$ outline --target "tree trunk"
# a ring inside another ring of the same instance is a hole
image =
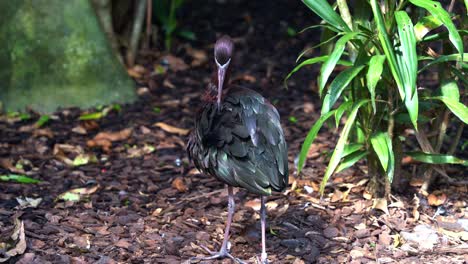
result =
[[[120,103],[129,102],[136,98],[135,94],[134,83],[129,77],[121,64],[114,55],[105,35],[100,26],[90,2],[83,0],[20,0],[16,1],[0,1],[1,14],[0,19],[0,92],[0,100],[7,110],[22,110],[29,107],[39,112],[48,113],[55,111],[58,107],[69,107],[74,106],[85,108],[116,102]]]
[[[371,148],[367,157],[368,167],[368,173],[370,180],[368,187],[369,192],[372,193],[374,198],[387,198],[390,194],[390,182],[389,182],[386,174],[380,164],[379,158],[375,152]]]

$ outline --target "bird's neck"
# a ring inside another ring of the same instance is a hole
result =
[[[218,78],[216,73],[215,72],[212,76],[211,82],[208,85],[202,98],[203,101],[210,103],[217,103],[218,91]],[[223,85],[223,94],[225,94],[229,88],[228,82],[229,80],[229,71],[226,75]],[[223,98],[219,99],[222,101]]]

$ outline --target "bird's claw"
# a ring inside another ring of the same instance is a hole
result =
[[[210,250],[206,247],[202,245],[199,246],[211,255],[207,257],[196,258],[198,257],[191,258],[190,261],[192,261],[199,260],[197,261],[204,260],[211,260],[216,259],[229,258],[236,262],[236,263],[243,264],[247,264],[247,263],[238,258],[235,257],[230,254],[227,249],[223,248],[218,252],[214,252]]]
[[[267,257],[262,255],[262,259],[260,259],[257,255],[256,258],[257,263],[262,264],[269,264]]]

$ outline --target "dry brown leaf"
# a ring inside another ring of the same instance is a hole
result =
[[[447,199],[447,197],[445,193],[438,191],[436,191],[432,193],[427,197],[428,201],[428,204],[432,206],[439,206],[443,204],[444,204]]]
[[[188,188],[184,181],[182,177],[177,177],[172,183],[172,187],[176,189],[180,192],[184,192],[188,191]]]
[[[111,141],[119,141],[127,139],[131,134],[132,133],[132,129],[131,128],[127,128],[120,131],[114,132],[101,132],[97,134],[94,138],[94,140],[101,140],[103,139]]]
[[[115,245],[118,247],[128,249],[131,245],[132,244],[127,241],[129,240],[124,239],[120,239]]]
[[[424,179],[418,178],[412,178],[410,182],[410,186],[415,187],[421,187],[423,185],[424,181]]]
[[[112,142],[108,140],[104,139],[100,139],[102,140],[88,140],[87,142],[87,146],[90,147],[100,147],[106,152],[110,152],[110,147],[112,146]]]
[[[24,227],[24,223],[17,218],[15,218],[15,226],[12,234],[10,235],[11,243],[0,243],[0,252],[1,250],[2,254],[0,257],[0,262],[5,262],[11,257],[12,257],[23,254],[25,252],[26,248],[26,243]],[[1,256],[5,256],[6,257],[1,257]]]
[[[141,78],[146,71],[146,70],[143,66],[139,65],[135,65],[134,67],[130,68],[127,69],[127,72],[131,77],[136,78]]]
[[[246,201],[244,204],[245,207],[247,207],[251,208],[256,211],[259,211],[261,207],[261,204],[259,199],[254,199],[252,200]]]
[[[193,59],[191,63],[191,66],[199,66],[203,64],[208,61],[208,57],[205,51],[197,49],[191,48],[193,47],[188,46],[186,49],[188,55],[190,55]]]
[[[177,88],[176,87],[171,81],[166,78],[163,82],[163,86],[171,89]]]
[[[0,158],[0,167],[4,167],[3,168],[15,173],[24,174],[24,170],[15,166],[13,163],[13,160],[12,160],[8,158]]]
[[[170,69],[175,72],[179,71],[183,71],[188,69],[190,67],[180,58],[176,57],[172,55],[167,55],[163,57],[162,58],[163,62],[169,64]]]
[[[372,198],[372,194],[366,190],[363,192],[363,198],[367,200],[373,199]]]
[[[372,208],[381,210],[382,211],[388,215],[389,213],[387,204],[387,200],[384,198],[375,198],[373,204]]]
[[[99,124],[94,120],[84,120],[86,121],[82,121],[81,124],[86,131],[90,131],[95,130],[99,128]]]
[[[87,132],[85,128],[82,126],[81,125],[74,127],[72,130],[72,132],[83,135],[87,134]]]
[[[420,200],[415,193],[413,200],[412,201],[413,207],[412,211],[413,217],[417,222],[419,220],[420,214],[418,210],[420,205]]]
[[[113,141],[119,141],[127,139],[131,135],[132,131],[131,127],[117,132],[101,132],[96,135],[93,139],[87,141],[87,146],[90,147],[101,147],[104,151],[109,152]]]
[[[82,198],[94,193],[100,188],[100,184],[97,184],[92,186],[83,188],[78,188],[72,189],[61,194],[57,197],[56,201],[60,200],[76,202],[81,200]]]
[[[45,128],[41,129],[38,129],[34,130],[33,135],[33,137],[39,137],[44,136],[49,138],[53,138],[54,136],[54,134],[50,128]]]
[[[172,126],[162,122],[158,122],[153,125],[154,126],[158,127],[169,133],[172,133],[184,136],[189,134],[190,130],[176,127],[174,126]]]

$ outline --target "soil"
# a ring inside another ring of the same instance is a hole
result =
[[[462,263],[468,261],[467,236],[456,220],[466,219],[467,185],[450,186],[438,185],[436,192],[443,203],[433,207],[426,196],[417,195],[417,181],[407,178],[406,187],[386,204],[374,204],[366,192],[366,166],[361,163],[334,176],[321,200],[317,190],[338,134],[334,129],[323,129],[311,149],[307,163],[301,175],[295,175],[294,162],[304,138],[313,123],[319,116],[320,106],[315,83],[318,65],[299,71],[288,83],[288,90],[283,85],[284,76],[293,69],[298,54],[303,50],[318,43],[320,32],[311,30],[297,36],[290,33],[319,22],[300,1],[277,0],[273,1],[198,1],[188,1],[181,12],[181,25],[195,33],[198,39],[190,42],[176,39],[170,55],[159,50],[141,51],[137,67],[128,70],[138,85],[139,98],[137,102],[112,109],[101,119],[84,121],[78,119],[85,111],[78,109],[66,109],[56,112],[46,124],[40,127],[34,126],[39,116],[26,120],[3,118],[0,124],[0,175],[19,173],[40,180],[38,184],[23,184],[0,181],[0,247],[13,229],[14,218],[23,220],[27,248],[25,252],[9,259],[7,263],[185,263],[192,257],[202,257],[206,255],[200,244],[214,251],[220,248],[227,211],[227,189],[218,180],[199,173],[188,160],[185,151],[187,132],[193,125],[194,114],[201,104],[201,97],[213,71],[212,50],[215,39],[225,33],[234,37],[236,47],[231,82],[259,91],[278,108],[289,147],[291,184],[295,180],[296,189],[268,197],[267,251],[271,263]],[[239,188],[236,192],[236,212],[232,229],[230,250],[233,255],[254,264],[261,251],[259,228],[259,198]],[[415,233],[415,226],[428,226],[437,236],[437,243],[425,245],[403,239],[403,232]],[[82,187],[78,201],[72,201],[63,194]],[[19,203],[27,198],[42,199],[39,205]],[[410,173],[418,164],[407,164],[405,168]],[[450,173],[461,175],[464,169],[457,167]],[[232,263],[227,259],[201,263]],[[437,209],[446,211],[441,215],[433,217]],[[313,48],[308,55],[318,55],[318,50]]]

